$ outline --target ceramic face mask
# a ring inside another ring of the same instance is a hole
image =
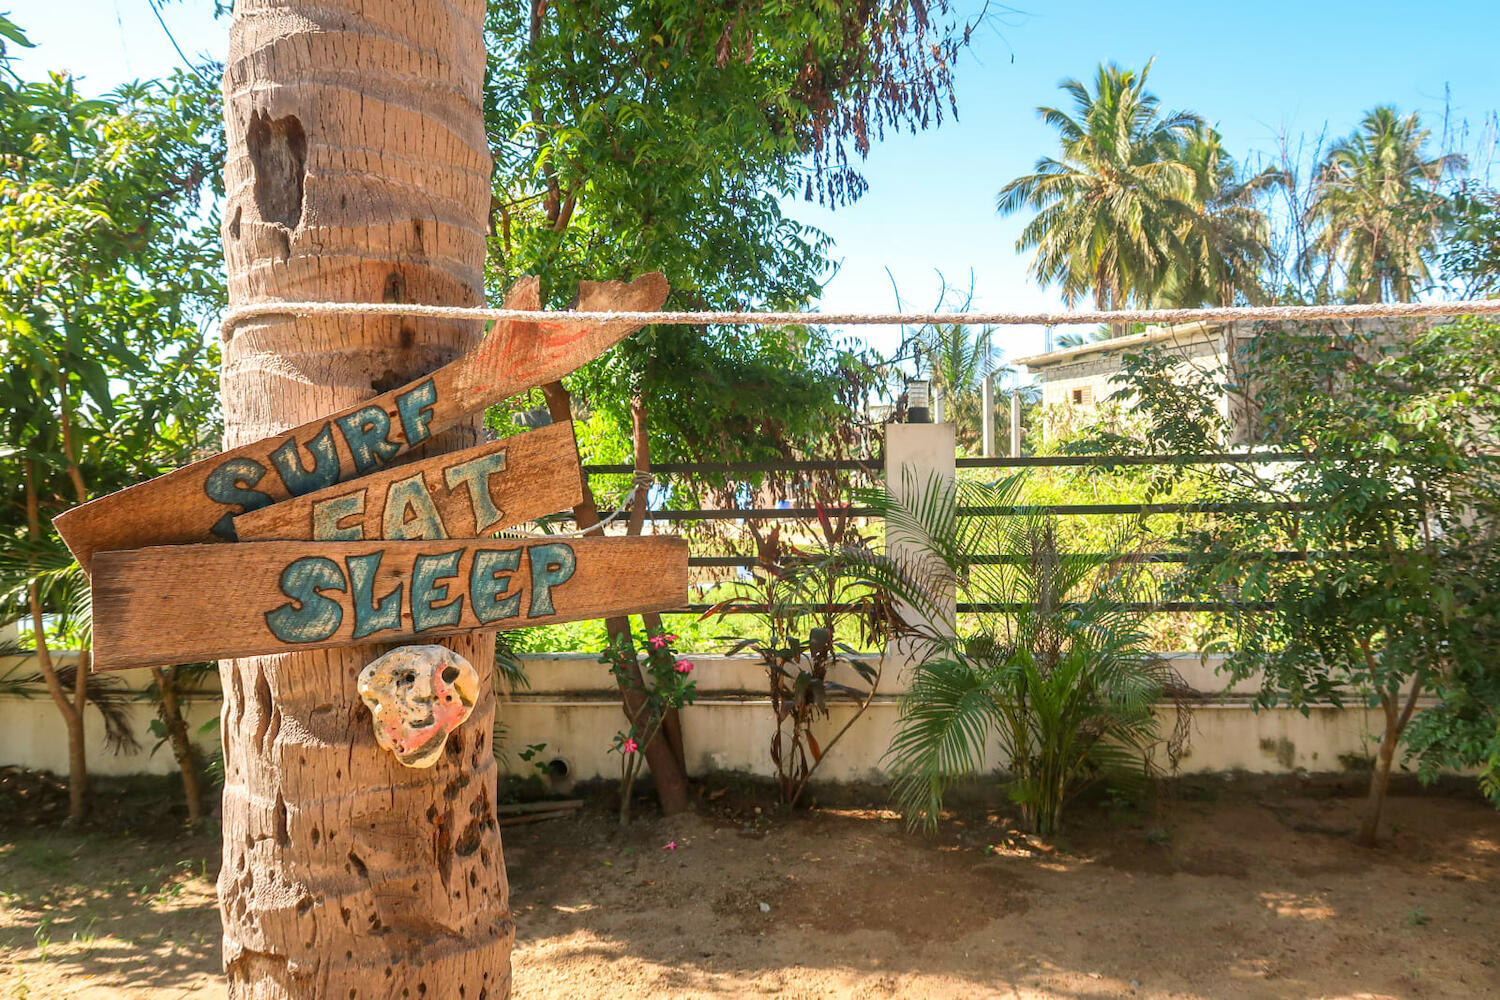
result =
[[[430,767],[439,759],[450,733],[468,718],[478,694],[478,672],[462,657],[446,647],[434,645],[402,646],[370,662],[358,676],[358,693],[372,713],[376,740],[381,747],[392,751],[402,765],[414,768]]]

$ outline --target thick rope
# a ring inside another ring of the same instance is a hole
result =
[[[1452,316],[1471,314],[1500,314],[1500,298],[1430,302],[1114,310],[1103,311],[919,313],[847,313],[691,311],[564,312],[390,303],[315,302],[266,302],[238,306],[227,313],[222,324],[226,330],[253,318],[277,315],[341,315],[418,317],[430,319],[540,321],[563,319],[572,322],[621,322],[637,324],[794,326],[831,325],[1036,325],[1216,322]]]
[[[655,482],[653,474],[647,472],[635,472],[632,486],[623,496],[618,507],[609,515],[590,527],[569,531],[535,532],[516,529],[504,529],[499,533],[499,537],[543,538],[579,538],[595,532],[600,532],[607,526],[628,513],[637,491],[650,488]]]

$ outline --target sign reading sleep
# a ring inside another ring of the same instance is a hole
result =
[[[94,664],[101,670],[165,663],[295,651],[366,642],[391,642],[677,608],[687,591],[687,542],[669,537],[587,537],[553,541],[490,539],[371,542],[244,542],[233,545],[165,546],[97,554],[92,582],[95,624]]]

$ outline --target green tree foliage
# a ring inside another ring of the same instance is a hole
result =
[[[1358,302],[1409,301],[1433,280],[1429,267],[1435,255],[1448,202],[1439,185],[1446,173],[1465,165],[1464,157],[1455,153],[1429,157],[1426,148],[1430,135],[1415,112],[1401,117],[1392,106],[1380,105],[1366,115],[1354,132],[1330,146],[1314,178],[1308,215],[1316,235],[1302,266],[1309,273],[1318,273],[1323,286],[1332,281],[1336,270],[1342,274],[1343,293]]]
[[[491,4],[487,28],[492,59],[486,102],[491,141],[496,151],[493,279],[498,287],[520,273],[541,274],[550,305],[579,279],[620,277],[654,269],[664,271],[673,287],[669,308],[798,308],[815,297],[829,268],[827,237],[785,216],[780,198],[799,194],[837,205],[856,199],[866,187],[856,165],[886,128],[927,128],[953,109],[952,68],[967,33],[952,20],[948,3],[911,2],[707,5],[676,0],[639,3],[558,0],[533,4]],[[628,437],[630,397],[646,399],[653,449],[664,458],[756,459],[834,450],[862,375],[857,359],[835,351],[820,331],[662,327],[633,338],[567,383]]]
[[[1479,188],[1463,188],[1456,192],[1449,205],[1449,238],[1440,256],[1441,269],[1444,279],[1463,297],[1494,295],[1500,288],[1500,190]]]
[[[26,618],[47,685],[69,729],[74,819],[85,810],[82,723],[88,670],[80,670],[70,695],[47,649],[61,627],[87,660],[87,586],[51,528],[49,519],[69,507],[177,465],[202,446],[215,444],[216,352],[204,329],[223,300],[216,217],[203,196],[220,182],[218,92],[197,75],[181,73],[166,81],[130,84],[102,98],[85,98],[66,74],[25,82],[0,62],[0,326],[6,367],[0,382],[8,450],[0,461],[0,527],[8,554],[3,586],[7,618]],[[0,33],[15,43],[20,33],[7,20]]]
[[[1404,337],[1327,328],[1314,331],[1261,325],[1239,351],[1228,387],[1223,374],[1188,370],[1160,352],[1128,356],[1119,380],[1132,394],[1144,424],[1135,440],[1112,434],[1104,445],[1147,453],[1215,452],[1244,429],[1231,427],[1219,403],[1226,389],[1237,400],[1227,409],[1251,414],[1253,439],[1271,451],[1301,455],[1297,462],[1209,467],[1194,474],[1201,499],[1242,506],[1196,517],[1175,539],[1193,558],[1173,585],[1182,598],[1226,602],[1213,617],[1203,649],[1227,653],[1227,670],[1239,679],[1264,671],[1261,705],[1364,704],[1379,710],[1384,724],[1360,840],[1373,843],[1397,746],[1404,737],[1428,778],[1443,766],[1496,764],[1500,717],[1495,663],[1500,662],[1500,582],[1495,525],[1500,509],[1500,464],[1494,456],[1500,404],[1500,326],[1469,320]],[[1436,693],[1442,707],[1418,714],[1419,699]]]
[[[1194,175],[1178,154],[1202,120],[1191,112],[1162,112],[1158,98],[1145,87],[1151,64],[1138,72],[1111,64],[1099,66],[1092,91],[1078,79],[1065,80],[1060,87],[1072,100],[1072,112],[1056,107],[1039,107],[1041,119],[1058,130],[1062,156],[1038,158],[1034,173],[1011,180],[1001,189],[996,206],[1006,215],[1028,207],[1036,212],[1016,243],[1019,250],[1035,250],[1031,272],[1041,284],[1057,283],[1069,306],[1090,292],[1098,309],[1151,304],[1174,262],[1187,258],[1177,223],[1187,210]]]
[[[1273,167],[1248,175],[1223,148],[1221,136],[1212,127],[1196,126],[1179,148],[1181,160],[1193,173],[1190,215],[1180,223],[1186,258],[1168,271],[1159,296],[1162,305],[1211,305],[1232,306],[1241,302],[1258,303],[1268,298],[1262,284],[1270,259],[1270,227],[1261,203],[1265,195],[1287,183],[1287,174]]]

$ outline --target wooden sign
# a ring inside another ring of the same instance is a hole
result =
[[[682,607],[687,593],[687,544],[683,539],[649,536],[514,542],[504,539],[367,542],[245,542],[234,545],[181,545],[96,553],[92,583],[95,668],[103,670],[240,656],[282,653],[345,645],[428,639],[486,629],[500,630]]]
[[[543,427],[466,450],[445,453],[388,469],[234,517],[233,528],[240,540],[429,540],[478,537],[580,504],[584,491],[571,422]]]
[[[248,444],[72,509],[54,519],[54,525],[86,572],[98,552],[166,544],[235,540],[234,517],[380,470],[404,453],[484,407],[562,377],[607,349],[641,325],[551,320],[499,322],[476,350],[412,383],[279,435]],[[659,309],[669,289],[661,274],[647,274],[631,282],[581,283],[577,308],[586,311],[647,311]],[[506,304],[524,308],[536,303],[535,279],[519,283]]]

